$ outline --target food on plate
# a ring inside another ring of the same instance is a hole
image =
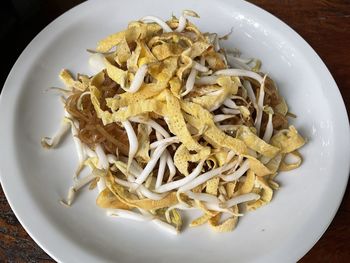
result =
[[[279,186],[275,178],[279,172],[294,169],[301,165],[302,157],[298,151],[306,142],[294,126],[289,125],[288,117],[292,116],[285,100],[279,93],[275,82],[268,76],[260,71],[261,63],[258,59],[242,58],[236,49],[223,49],[220,43],[230,36],[219,37],[216,33],[202,33],[188,18],[200,18],[194,11],[185,10],[179,18],[173,17],[166,22],[154,16],[147,16],[137,21],[130,22],[125,30],[115,33],[99,41],[95,50],[90,50],[89,64],[97,72],[92,76],[78,74],[75,79],[67,69],[62,70],[60,75],[65,87],[61,89],[65,113],[62,124],[56,135],[50,138],[46,137],[41,140],[44,148],[55,148],[65,133],[71,130],[78,155],[79,163],[66,199],[62,202],[69,206],[74,202],[75,193],[88,184],[90,189],[98,189],[96,204],[107,211],[107,215],[123,217],[140,221],[151,221],[172,233],[178,233],[182,226],[182,214],[189,210],[200,210],[203,214],[191,222],[191,227],[207,224],[216,232],[233,231],[244,212],[254,210],[268,204]],[[90,168],[90,173],[83,175],[82,171]]]

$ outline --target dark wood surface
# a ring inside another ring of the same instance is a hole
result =
[[[314,1],[308,0],[253,0],[252,2],[273,14],[285,22],[301,35],[316,51],[328,67],[336,81],[344,99],[349,115],[350,103],[350,76],[350,0],[335,0],[331,1],[321,0]],[[19,223],[8,204],[1,187],[0,189],[0,262],[54,262],[51,258],[34,242]],[[350,196],[348,187],[339,210],[329,228],[317,243],[299,262],[305,263],[310,262],[350,262]],[[8,63],[3,63],[0,84],[3,82],[12,64],[28,42],[50,21],[80,1],[32,1],[37,7],[37,12],[32,15],[34,17],[40,14],[40,21],[31,20],[27,23],[28,17],[19,19],[5,36],[14,36],[15,44],[7,47],[13,55],[4,59]],[[18,31],[23,32],[22,39],[17,35]],[[19,12],[16,8],[16,17],[19,17]]]

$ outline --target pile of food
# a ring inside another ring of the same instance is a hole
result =
[[[84,186],[89,184],[89,189],[97,188],[99,193],[96,202],[99,207],[106,209],[108,214],[143,221],[152,221],[172,233],[178,233],[182,225],[181,211],[193,209],[201,210],[203,215],[191,222],[190,226],[197,226],[207,223],[217,232],[233,231],[242,212],[256,209],[270,202],[274,192],[279,186],[275,179],[278,172],[294,169],[300,166],[302,158],[297,150],[306,143],[293,126],[289,126],[287,116],[293,117],[272,79],[260,71],[260,60],[241,58],[238,51],[221,48],[219,43],[229,36],[220,37],[214,33],[203,33],[192,23],[188,21],[188,17],[199,17],[195,12],[186,10],[179,18],[173,17],[165,22],[155,16],[148,16],[130,23],[125,30],[111,35],[99,42],[95,51],[91,50],[90,65],[97,71],[95,76],[78,75],[76,79],[65,69],[59,75],[66,87],[61,89],[64,104],[65,116],[61,127],[55,136],[42,138],[42,145],[47,148],[56,147],[67,130],[71,130],[79,158],[79,166],[74,177],[74,183],[63,203],[70,206],[74,199],[75,193]],[[82,177],[81,171],[87,167],[92,171]]]

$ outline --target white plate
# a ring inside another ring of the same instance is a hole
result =
[[[100,262],[104,261],[127,262],[214,262],[294,262],[303,256],[319,239],[333,218],[342,198],[347,181],[349,169],[349,126],[344,104],[336,85],[326,67],[308,44],[297,34],[282,22],[266,12],[246,2],[225,0],[215,1],[168,1],[156,0],[140,2],[135,0],[121,1],[88,1],[69,11],[54,21],[34,39],[22,54],[14,66],[7,80],[1,97],[0,112],[1,148],[0,161],[2,185],[13,210],[24,227],[41,247],[56,260],[63,262]],[[42,136],[50,134],[57,128],[63,113],[57,96],[43,92],[47,87],[60,85],[57,75],[63,66],[76,72],[88,72],[86,48],[93,48],[99,39],[126,26],[128,21],[150,14],[156,15],[166,19],[173,13],[179,15],[183,9],[195,10],[203,17],[196,22],[201,30],[225,34],[233,27],[234,31],[227,44],[239,48],[244,54],[262,59],[265,71],[278,83],[281,91],[298,117],[294,124],[309,141],[301,151],[306,160],[301,168],[278,176],[282,186],[275,196],[271,204],[241,218],[236,230],[232,233],[216,234],[206,227],[187,229],[179,236],[169,236],[148,223],[139,223],[109,218],[95,204],[96,193],[86,191],[79,195],[76,204],[70,209],[62,207],[57,201],[66,194],[77,160],[71,140],[67,140],[58,150],[48,151],[41,149],[39,141]]]

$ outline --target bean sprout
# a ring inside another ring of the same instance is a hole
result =
[[[260,195],[253,193],[247,193],[249,194],[245,194],[235,197],[234,197],[228,200],[224,203],[220,205],[223,208],[228,208],[241,203],[250,201],[257,200],[260,198]]]
[[[148,23],[146,22],[154,22],[158,24],[163,30],[163,31],[168,33],[173,31],[172,30],[169,26],[168,26],[166,22],[165,22],[161,19],[157,17],[153,16],[146,16],[142,18],[141,17],[140,21]]]

